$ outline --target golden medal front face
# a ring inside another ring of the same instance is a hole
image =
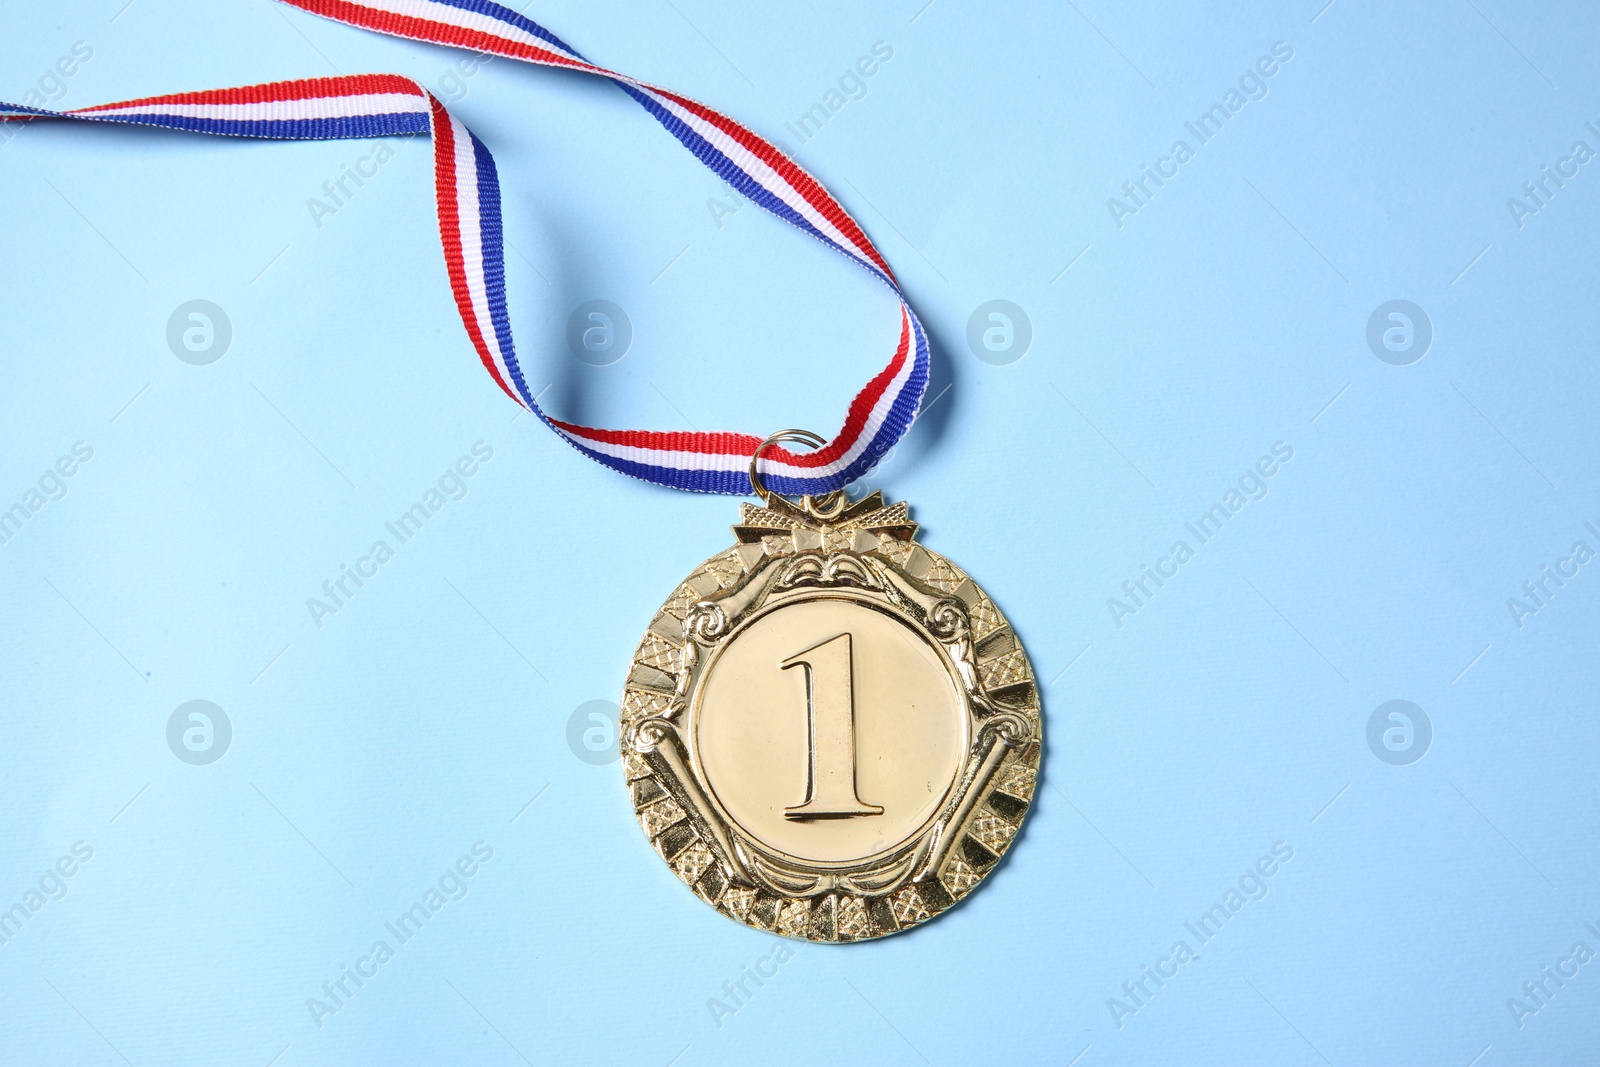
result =
[[[916,543],[905,504],[886,505],[876,493],[848,505],[840,497],[831,508],[771,496],[765,508],[743,503],[736,545],[696,568],[656,615],[636,651],[621,706],[622,761],[636,817],[659,854],[702,900],[742,923],[789,937],[834,942],[882,937],[925,921],[962,899],[991,870],[1017,833],[1035,790],[1042,726],[1038,693],[1026,655],[1001,613],[977,585],[946,559]]]

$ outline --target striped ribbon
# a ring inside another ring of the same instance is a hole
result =
[[[300,80],[147,98],[57,112],[0,102],[0,122],[43,118],[150,125],[208,134],[274,139],[344,139],[431,132],[440,235],[451,288],[467,334],[496,385],[581,452],[616,471],[674,488],[701,492],[749,494],[748,462],[763,437],[744,433],[610,430],[567,423],[541,410],[527,384],[515,354],[506,300],[500,194],[496,168],[489,150],[420,83],[392,74]],[[852,400],[841,430],[813,453],[795,453],[777,446],[763,452],[759,468],[766,486],[784,494],[820,494],[843,487],[866,473],[911,426],[927,384],[929,359],[926,335],[883,257],[833,195],[772,144],[729,117],[685,97],[595,65],[540,25],[489,0],[282,0],[305,11],[374,31],[598,75],[622,88],[700,160],[744,197],[849,258],[889,287],[901,304],[901,332],[892,359]]]

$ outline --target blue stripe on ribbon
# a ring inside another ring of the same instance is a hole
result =
[[[473,150],[477,181],[477,193],[483,278],[490,317],[502,357],[516,389],[531,409],[535,405],[516,359],[506,297],[501,201],[496,168],[492,156],[484,144],[468,130]]]
[[[102,115],[91,113],[62,116],[89,121],[145,125],[209,134],[267,139],[306,140],[356,139],[404,134],[430,133],[431,117],[426,113],[409,112],[310,119],[239,120],[176,116],[157,112]]]

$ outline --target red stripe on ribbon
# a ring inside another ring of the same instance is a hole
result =
[[[749,456],[762,439],[753,435],[728,432],[613,430],[587,427],[550,418],[550,423],[565,434],[585,442],[639,448],[654,451],[672,451],[704,455]]]
[[[400,94],[422,97],[425,91],[413,80],[402,76],[383,74],[368,74],[333,78],[317,78],[278,82],[227,89],[156,96],[77,109],[66,114],[90,114],[106,110],[165,105],[237,105],[335,97],[386,94]]]
[[[474,311],[466,274],[458,208],[455,139],[449,115],[441,103],[430,95],[435,153],[436,190],[441,241],[452,291],[464,326],[485,367],[499,387],[512,399],[521,405],[521,400],[502,377],[484,339]]]

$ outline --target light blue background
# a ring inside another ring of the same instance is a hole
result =
[[[0,507],[9,506],[80,439],[95,455],[0,552],[0,679],[6,738],[0,906],[9,906],[80,839],[95,855],[0,951],[0,1060],[78,1064],[721,1063],[1577,1063],[1600,1056],[1600,960],[1517,1026],[1506,1002],[1600,923],[1595,655],[1600,574],[1592,563],[1519,628],[1505,603],[1600,521],[1595,241],[1600,222],[1600,162],[1590,164],[1519,230],[1505,202],[1600,124],[1600,19],[1585,5],[1473,0],[1217,5],[903,3],[768,5],[537,0],[528,12],[602,62],[700,98],[787,142],[879,241],[934,336],[936,405],[872,481],[913,504],[927,540],[991,590],[1025,639],[1046,695],[1047,770],[1022,838],[982,891],[928,927],[875,944],[806,946],[720,1028],[706,1005],[773,943],[697,902],[644,843],[612,765],[574,758],[566,720],[585,700],[616,698],[637,635],[680,576],[726,542],[736,502],[661,491],[600,470],[515,410],[478,367],[452,306],[438,249],[427,145],[411,141],[319,229],[305,202],[370,149],[362,143],[274,144],[32,123],[1,148]],[[505,195],[512,314],[529,374],[557,414],[614,427],[830,430],[893,339],[893,301],[859,272],[753,208],[715,219],[721,185],[618,91],[600,82],[494,61],[451,107],[497,154]],[[17,100],[78,40],[93,47],[61,106],[337,72],[401,71],[439,89],[457,54],[350,30],[269,2],[6,5],[0,97]],[[321,630],[305,603],[480,439],[495,458]],[[305,1005],[478,840],[495,850],[469,887],[319,1029]],[[1106,605],[1279,440],[1295,458],[1135,615],[1115,625]],[[1215,939],[1119,1028],[1108,1004],[1278,841],[1295,854]],[[613,367],[580,364],[562,341],[567,313],[592,297],[627,308],[635,342]],[[196,297],[225,308],[234,340],[219,363],[188,366],[167,348],[167,316]],[[209,767],[180,763],[164,738],[174,708],[199,697],[227,710],[232,748]],[[1426,310],[1435,338],[1419,363],[1392,367],[1367,348],[1368,315],[1397,297]],[[992,298],[1024,307],[1035,335],[1022,360],[994,367],[967,350],[967,317]],[[1420,762],[1392,767],[1367,748],[1367,717],[1392,698],[1425,708],[1435,737]],[[1280,40],[1294,56],[1208,145],[1183,130]],[[894,58],[807,144],[784,130],[880,40]],[[1105,202],[1182,137],[1196,156],[1119,229]]]

